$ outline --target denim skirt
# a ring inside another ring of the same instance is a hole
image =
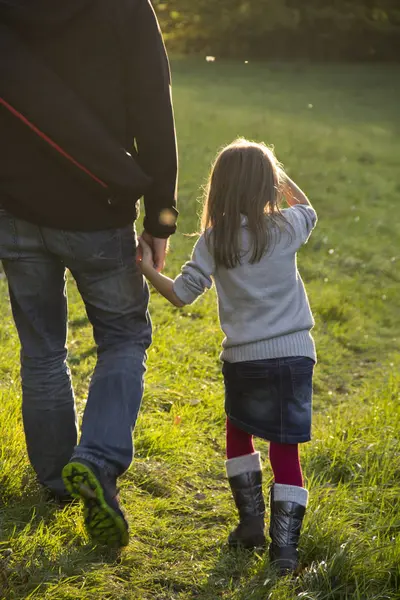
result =
[[[285,444],[293,444],[310,441],[311,437],[312,403],[312,382],[315,362],[309,357],[284,357],[286,358],[267,359],[234,363],[223,362],[223,372],[225,387],[225,408],[228,418],[236,427],[265,440]]]

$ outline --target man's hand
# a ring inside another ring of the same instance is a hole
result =
[[[154,267],[158,273],[162,271],[165,265],[165,261],[168,248],[168,239],[157,238],[152,236],[148,232],[144,231],[141,236],[144,241],[151,248],[153,256],[154,262]],[[138,258],[140,259],[140,255]]]

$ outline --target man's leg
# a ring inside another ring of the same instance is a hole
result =
[[[114,498],[116,478],[129,467],[133,456],[132,433],[136,422],[142,399],[146,351],[151,341],[151,323],[147,312],[148,304],[148,288],[135,262],[136,244],[134,231],[131,226],[122,229],[82,234],[65,233],[73,258],[68,265],[75,279],[86,306],[88,316],[92,324],[98,351],[98,357],[90,388],[82,424],[82,435],[69,466],[65,469],[64,478],[70,490],[84,499],[86,525],[91,536],[98,542],[126,544],[127,540],[127,525],[120,520],[123,516]]]
[[[1,252],[4,268],[8,281],[12,309],[21,344],[21,370],[23,401],[22,405],[24,426],[29,457],[40,483],[56,495],[61,497],[67,494],[61,476],[62,469],[70,458],[77,440],[76,413],[70,375],[66,362],[67,304],[65,292],[64,265],[46,250],[38,227],[3,214],[0,223]],[[12,248],[7,245],[12,239]]]
[[[80,442],[74,453],[74,457],[88,460],[114,476],[119,476],[129,467],[133,456],[132,433],[136,422],[142,399],[146,352],[151,340],[151,326],[148,314],[148,288],[135,262],[135,236],[132,225],[115,233],[115,240],[120,236],[119,244],[120,252],[107,258],[105,254],[98,258],[93,256],[90,261],[83,261],[70,267],[84,301],[89,319],[92,324],[98,351],[97,362],[90,386],[82,424]],[[100,236],[102,232],[88,234],[88,241],[93,236]],[[112,232],[105,232],[106,236],[114,235]]]

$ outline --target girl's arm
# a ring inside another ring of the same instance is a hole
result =
[[[290,208],[285,213],[286,218],[288,219],[293,227],[296,234],[294,239],[301,243],[296,247],[307,242],[311,233],[317,222],[317,215],[309,200],[302,190],[285,174],[285,179],[283,185],[283,194]]]
[[[309,200],[303,191],[298,187],[296,183],[292,180],[285,173],[285,181],[283,189],[284,194],[287,202],[290,207],[294,206],[297,204],[301,204],[305,205],[312,206]]]
[[[178,298],[173,289],[173,285],[174,281],[168,277],[158,272],[153,265],[153,255],[150,246],[141,238],[139,241],[142,251],[142,258],[139,264],[143,274],[159,293],[160,293],[170,302],[175,306],[180,308],[186,305]]]

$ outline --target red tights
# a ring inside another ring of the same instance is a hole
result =
[[[300,461],[298,444],[281,444],[270,441],[269,457],[274,476],[275,483],[303,487],[303,478]],[[239,429],[227,419],[226,437],[227,445],[227,458],[229,459],[238,457],[255,452],[253,441],[253,436]]]

